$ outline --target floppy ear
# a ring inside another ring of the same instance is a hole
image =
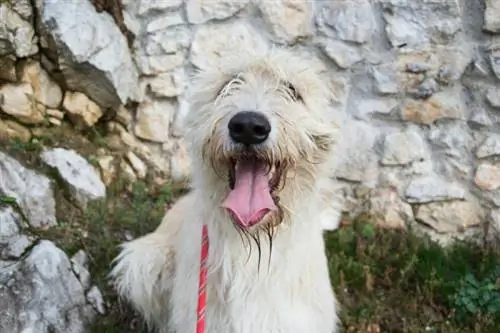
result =
[[[334,143],[334,138],[332,134],[330,133],[319,133],[317,134],[313,134],[312,136],[314,140],[315,144],[319,150],[324,151],[329,151]]]
[[[327,110],[321,113],[317,112],[321,115],[314,122],[314,126],[311,127],[311,136],[313,139],[315,144],[320,151],[329,151],[339,138],[340,130],[339,123],[339,119],[336,119],[335,113],[337,110],[332,109],[334,108],[327,107]]]
[[[322,124],[313,129],[315,130],[311,134],[311,135],[317,148],[322,151],[329,151],[336,140],[336,128],[334,124],[326,123],[327,124]]]
[[[230,78],[227,74],[215,67],[199,70],[191,76],[187,94],[190,104],[194,110],[203,108],[205,106],[214,102],[218,95]]]
[[[324,163],[332,159],[334,155],[333,150],[336,144],[340,141],[341,137],[341,133],[340,128],[338,122],[333,119],[325,119],[325,117],[321,117],[321,120],[315,122],[315,126],[311,127],[310,137],[313,139],[314,144],[316,148],[314,154],[314,160],[318,163]]]

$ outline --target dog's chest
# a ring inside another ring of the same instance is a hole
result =
[[[207,322],[209,330],[207,333],[226,332],[230,333],[281,332],[330,332],[322,330],[317,326],[319,322],[329,323],[334,312],[334,298],[328,282],[328,277],[320,271],[315,270],[312,264],[309,268],[298,262],[288,261],[283,258],[276,258],[277,262],[270,261],[270,268],[267,256],[261,256],[261,266],[257,269],[257,259],[251,257],[247,260],[227,260],[209,276],[208,287]]]

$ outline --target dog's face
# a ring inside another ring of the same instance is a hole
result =
[[[188,143],[192,152],[194,172],[208,188],[221,195],[221,206],[228,211],[239,228],[248,229],[260,225],[273,225],[281,222],[295,199],[303,198],[314,189],[321,167],[332,153],[336,127],[326,117],[331,95],[328,85],[318,77],[316,65],[284,50],[273,49],[261,55],[242,55],[242,59],[230,59],[220,68],[201,70],[194,79],[190,98],[191,109],[186,121]]]

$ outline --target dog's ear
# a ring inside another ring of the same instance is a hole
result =
[[[334,143],[334,136],[330,133],[318,133],[312,135],[315,144],[318,149],[322,151],[329,151]]]
[[[326,151],[330,151],[336,140],[338,135],[338,125],[334,121],[323,119],[323,121],[317,122],[312,131],[311,136],[316,146],[319,150],[324,152]]]

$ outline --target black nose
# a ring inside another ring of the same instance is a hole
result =
[[[267,118],[263,114],[249,111],[242,111],[233,116],[230,120],[228,125],[230,137],[236,142],[246,145],[252,145],[264,142],[268,137],[271,130],[271,126]]]

